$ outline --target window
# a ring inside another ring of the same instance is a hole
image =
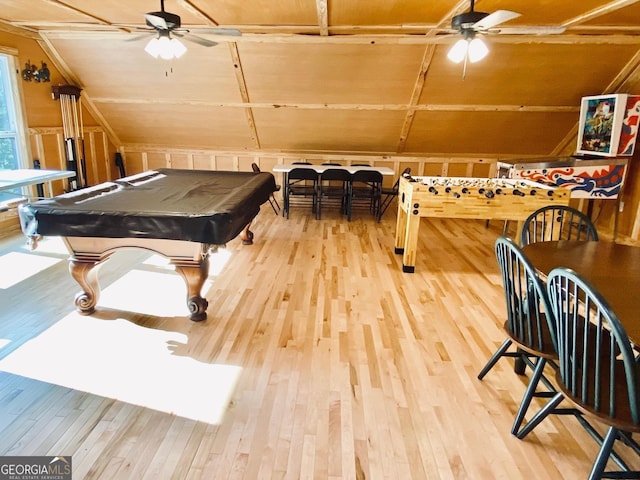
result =
[[[0,168],[5,169],[15,169],[20,167],[22,163],[20,156],[19,141],[18,142],[19,135],[15,103],[14,99],[16,97],[12,83],[11,72],[16,70],[10,68],[10,59],[8,55],[0,54]]]
[[[17,80],[17,52],[0,47],[0,169],[11,169],[24,168],[27,161],[26,139],[24,132],[23,119]],[[20,191],[5,191],[0,193],[0,206],[5,202],[13,200],[22,196]]]

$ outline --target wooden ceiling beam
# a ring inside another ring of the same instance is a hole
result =
[[[38,40],[39,46],[43,49],[55,68],[57,69],[67,84],[71,84],[79,86],[81,85],[79,79],[72,72],[70,68],[52,44],[49,38],[45,35],[41,35]]]
[[[404,35],[346,35],[342,36],[332,35],[326,37],[303,35],[259,35],[243,34],[243,37],[233,37],[239,42],[262,43],[327,44],[401,44],[410,45],[449,44],[456,40],[456,36]],[[495,44],[551,44],[584,45],[608,44],[623,45],[640,45],[640,36],[630,35],[626,36],[614,35],[585,35],[563,34],[561,35],[495,35],[491,37],[491,42]]]
[[[200,19],[207,25],[216,27],[219,26],[219,23],[197,7],[191,1],[187,0],[177,0],[177,3],[183,8],[191,13],[191,14]]]
[[[413,89],[411,98],[409,103],[411,107],[407,113],[402,127],[398,144],[395,150],[399,153],[403,152],[410,132],[417,109],[416,108],[423,90],[427,73],[435,52],[435,45],[429,45],[425,50],[416,82]]]
[[[418,34],[412,35],[396,35],[392,34],[376,35],[369,34],[363,35],[331,35],[327,36],[313,35],[282,34],[272,35],[243,33],[243,36],[231,36],[217,35],[215,39],[218,43],[230,42],[245,43],[265,43],[278,44],[282,43],[299,44],[325,44],[348,45],[374,44],[397,45],[419,45],[440,44],[447,45],[456,40],[456,36],[442,36]],[[561,35],[495,35],[491,37],[491,42],[495,44],[546,44],[589,45],[605,44],[618,45],[640,45],[640,35],[589,35],[563,34]],[[51,30],[42,32],[52,39],[113,39],[115,35],[126,34],[122,32],[94,31],[66,31]],[[192,33],[200,34],[197,28],[189,28]],[[234,26],[225,26],[229,28],[238,28]]]
[[[435,44],[430,44],[425,49],[416,81],[413,89],[411,98],[409,103],[410,107],[407,112],[402,126],[398,143],[396,150],[399,154],[403,152],[413,124],[418,105],[419,99],[422,93],[428,71],[435,53]],[[449,19],[455,15],[462,12],[467,5],[466,0],[460,0],[438,23],[436,27],[427,31],[425,37],[434,38],[437,30],[444,25],[448,25]]]
[[[18,26],[7,22],[3,20],[0,20],[0,31],[12,34],[37,40],[41,37],[36,30],[25,26]]]
[[[235,74],[242,99],[243,99],[243,104],[250,132],[255,148],[260,149],[260,142],[251,105],[249,107],[250,99],[242,66],[239,52],[236,43],[230,43],[229,46],[231,56],[233,60]]]
[[[453,8],[442,18],[438,24],[440,26],[446,25],[448,28],[450,25],[449,23],[454,16],[466,12],[469,8],[469,0],[459,0]]]
[[[563,26],[568,27],[578,25],[610,13],[637,3],[639,0],[616,0],[568,20],[563,23]]]
[[[67,11],[83,16],[85,16],[94,20],[101,24],[105,25],[112,26],[112,24],[106,20],[73,6],[69,5],[62,1],[58,0],[41,0],[44,2]]]
[[[328,15],[328,0],[316,0],[316,4],[318,19],[319,31],[321,36],[329,36]]]
[[[640,81],[640,49],[630,60],[606,88],[603,93],[615,92],[622,93],[635,93],[628,90],[635,87]]]
[[[15,27],[25,29],[30,29],[31,31],[47,33],[49,31],[57,31],[66,33],[75,32],[94,32],[98,33],[103,32],[111,32],[117,30],[128,31],[132,28],[115,25],[107,23],[102,23],[98,24],[87,22],[79,22],[67,23],[44,21],[15,21],[10,23]]]
[[[414,105],[402,104],[367,104],[291,103],[239,102],[218,102],[180,99],[134,98],[94,97],[93,101],[97,103],[124,104],[146,104],[187,105],[196,106],[265,109],[280,109],[284,108],[295,109],[322,110],[358,110],[399,111],[408,110],[454,112],[544,112],[552,113],[573,112],[579,112],[579,106],[545,106],[537,105],[533,106],[515,105],[487,105],[483,104],[473,105],[452,105],[418,104]]]

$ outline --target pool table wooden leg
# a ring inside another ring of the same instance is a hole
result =
[[[69,266],[71,274],[81,287],[83,291],[76,296],[75,304],[80,313],[88,315],[94,312],[96,304],[99,300],[100,290],[98,279],[98,266],[108,259],[115,251],[124,248],[139,248],[156,253],[168,258],[175,271],[182,276],[187,287],[187,304],[191,321],[201,321],[207,318],[206,310],[209,302],[201,295],[201,291],[208,276],[210,252],[217,247],[212,245],[193,242],[163,239],[111,238],[94,237],[62,237],[71,255]]]
[[[183,277],[187,286],[187,304],[190,314],[191,321],[204,321],[207,317],[206,310],[208,306],[208,302],[205,298],[201,296],[201,290],[208,276],[209,266],[209,258],[208,254],[204,254],[201,261],[197,265],[180,263],[171,261],[174,266],[176,271]]]
[[[249,245],[253,244],[253,240],[254,236],[253,232],[250,231],[251,221],[250,221],[245,227],[240,234],[240,236],[243,245]]]
[[[79,312],[84,315],[88,315],[94,312],[100,295],[100,288],[98,280],[98,268],[102,262],[109,257],[104,257],[101,259],[80,258],[72,257],[69,263],[69,270],[72,276],[81,287],[82,291],[77,294],[74,302]]]

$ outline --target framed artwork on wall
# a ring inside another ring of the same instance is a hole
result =
[[[609,95],[588,96],[582,98],[581,104],[577,148],[577,153],[610,157],[611,156],[618,156],[618,148],[627,105],[627,94],[611,94]]]

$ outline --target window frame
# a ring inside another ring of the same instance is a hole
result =
[[[13,108],[14,112],[15,128],[16,149],[18,157],[18,168],[32,168],[29,164],[30,152],[27,133],[28,129],[26,121],[24,96],[21,83],[19,81],[20,78],[18,52],[15,48],[5,47],[0,45],[0,55],[6,57],[9,83],[11,90]]]
[[[10,90],[6,93],[11,96],[6,101],[13,118],[10,118],[11,130],[2,137],[14,139],[17,158],[17,165],[14,169],[34,168],[30,163],[31,156],[25,110],[24,94],[22,89],[19,65],[18,50],[0,45],[0,56],[6,58],[7,76],[6,86]],[[0,209],[4,209],[18,201],[24,199],[27,192],[25,189],[30,187],[23,187],[19,189],[0,192]],[[4,68],[4,65],[0,65],[0,68]],[[7,92],[7,88],[3,89]]]

